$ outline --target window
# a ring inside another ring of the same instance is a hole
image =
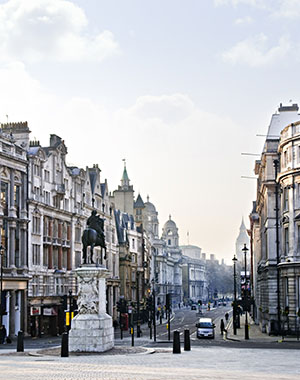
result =
[[[33,265],[40,265],[40,245],[34,244],[32,244],[32,261]]]
[[[3,212],[6,217],[8,214],[8,183],[2,182],[1,182],[1,200],[0,198],[2,209],[3,207]]]
[[[135,249],[135,239],[132,239],[132,249]]]
[[[38,201],[40,200],[40,188],[35,186],[34,185],[33,191],[34,195],[34,199]]]
[[[44,246],[43,251],[43,265],[44,267],[48,267],[48,259],[49,251],[48,246]]]
[[[40,169],[40,165],[36,164],[34,164],[33,167],[34,175],[39,176],[40,176],[40,172],[41,174]]]
[[[43,191],[44,203],[48,205],[50,205],[50,192],[46,191]]]
[[[81,241],[81,227],[75,227],[75,242],[80,243]]]
[[[16,209],[17,217],[19,217],[20,201],[20,187],[19,185],[15,185],[14,188],[14,205]]]
[[[284,227],[284,249],[285,255],[288,255],[289,251],[289,229],[288,227]]]
[[[69,199],[65,199],[64,201],[65,205],[64,209],[66,210],[64,211],[69,211]]]
[[[75,268],[78,268],[81,264],[81,251],[76,251],[75,254]]]
[[[41,228],[40,217],[38,216],[33,216],[32,232],[35,234],[40,234],[41,230]]]
[[[38,295],[39,287],[39,280],[38,282],[39,277],[34,275],[32,277],[32,296],[36,296]]]
[[[44,276],[43,282],[44,286],[44,295],[46,296],[51,295],[50,282],[50,276]]]
[[[112,229],[112,242],[114,245],[115,241],[115,231],[116,230]]]
[[[48,170],[44,170],[44,179],[46,182],[50,182],[50,172]]]
[[[53,248],[53,266],[54,268],[58,268],[58,250],[55,246],[55,248]]]
[[[288,281],[288,277],[287,276],[284,280],[284,286],[285,302],[285,307],[288,307],[289,305],[289,292],[288,285],[289,285]]]
[[[286,186],[283,190],[283,207],[284,211],[287,211],[288,210],[289,202],[288,191],[289,191],[287,187]]]
[[[168,244],[170,247],[171,243],[171,239],[168,239]]]
[[[67,250],[65,249],[63,249],[62,254],[62,266],[63,268],[67,268]]]

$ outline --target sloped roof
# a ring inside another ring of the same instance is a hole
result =
[[[139,193],[138,196],[134,204],[134,208],[144,208],[145,206],[145,205]]]

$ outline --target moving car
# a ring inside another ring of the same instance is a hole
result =
[[[214,330],[215,326],[211,318],[200,318],[199,321],[200,322],[196,324],[197,330],[197,338],[210,338],[214,339],[215,335],[215,334]]]
[[[191,310],[197,310],[196,304],[192,304],[191,306]]]

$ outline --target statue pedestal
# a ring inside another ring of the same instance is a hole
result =
[[[114,330],[112,324],[112,318],[106,312],[106,292],[105,279],[108,272],[106,268],[91,266],[87,265],[75,270],[78,282],[78,301],[77,301],[79,312],[74,318],[71,323],[71,329],[69,332],[69,352],[104,352],[114,347]]]

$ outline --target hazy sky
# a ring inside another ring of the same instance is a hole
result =
[[[255,180],[241,178],[241,176],[253,176],[254,156],[242,156],[241,152],[260,153],[264,140],[255,134],[265,134],[272,114],[281,102],[299,101],[300,36],[299,32],[300,0],[72,0],[0,0],[0,121],[27,121],[32,132],[31,138],[40,140],[43,146],[48,145],[50,134],[55,133],[63,138],[68,148],[68,163],[83,167],[98,163],[102,171],[102,180],[107,179],[111,192],[119,184],[123,167],[122,159],[126,158],[129,177],[136,193],[140,192],[145,201],[148,195],[158,210],[161,228],[171,214],[179,229],[181,244],[186,244],[188,230],[191,244],[199,245],[206,252],[231,260],[242,216],[248,226],[248,217],[255,195]]]

